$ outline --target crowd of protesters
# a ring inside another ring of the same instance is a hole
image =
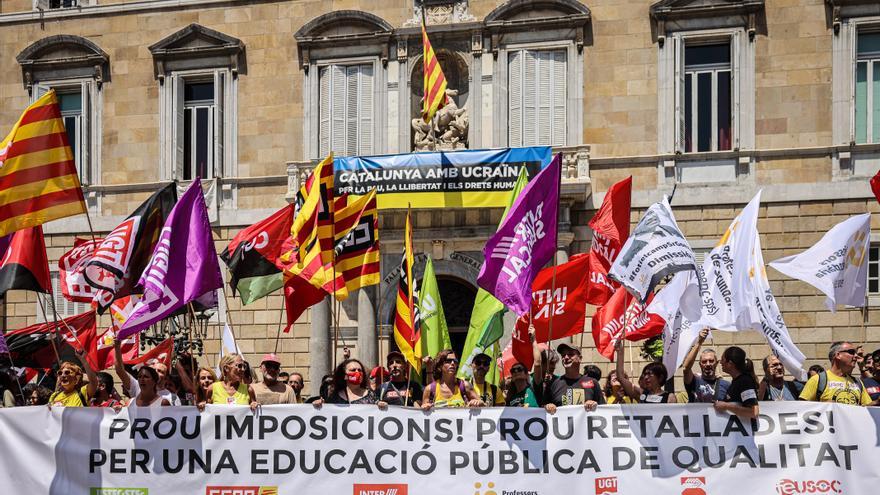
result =
[[[262,356],[259,378],[240,354],[225,355],[218,364],[219,375],[210,367],[199,367],[192,356],[178,356],[171,371],[162,362],[149,362],[134,371],[123,366],[120,348],[116,345],[116,371],[122,394],[116,388],[112,374],[92,370],[84,354],[76,354],[80,363],[64,362],[52,376],[53,388],[32,382],[19,387],[13,373],[0,373],[0,397],[3,407],[47,405],[51,407],[109,407],[118,411],[125,407],[152,407],[191,405],[204,410],[205,404],[258,406],[280,404],[374,404],[383,409],[390,407],[413,407],[421,409],[495,407],[542,407],[551,415],[559,406],[580,405],[590,411],[603,404],[712,403],[715,410],[754,419],[759,414],[759,401],[819,401],[865,406],[880,406],[880,349],[866,355],[850,342],[835,342],[829,348],[827,369],[814,364],[803,381],[787,377],[783,363],[772,354],[761,359],[762,377],[757,376],[754,364],[741,347],[727,347],[719,357],[714,350],[703,346],[710,332],[703,330],[682,363],[684,391],[676,392],[668,369],[660,362],[646,363],[637,378],[629,376],[625,370],[621,339],[617,344],[616,366],[605,377],[596,365],[582,366],[582,350],[562,342],[554,349],[535,350],[533,369],[514,361],[501,386],[486,381],[493,359],[482,353],[472,358],[470,380],[459,379],[460,358],[450,348],[423,360],[417,373],[402,352],[391,351],[384,365],[369,369],[346,349],[341,363],[317,384],[317,393],[310,397],[303,396],[304,376],[282,371],[282,363],[274,353]]]

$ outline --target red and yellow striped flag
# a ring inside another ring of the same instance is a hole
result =
[[[332,262],[333,236],[333,209],[334,204],[333,193],[334,182],[333,167],[333,153],[319,163],[298,193],[294,220],[291,226],[292,250],[283,254],[281,259],[287,266],[285,271],[288,276],[300,274],[312,260],[309,258],[310,254],[319,256],[321,265]]]
[[[0,144],[0,238],[15,231],[40,225],[49,221],[86,212],[82,189],[77,173],[75,163],[61,116],[58,101],[54,91],[49,91],[26,109],[14,126],[12,130]]]
[[[400,275],[396,300],[396,313],[393,327],[395,341],[416,374],[420,374],[422,354],[418,297],[418,292],[413,272],[414,259],[412,237],[412,228],[411,215],[408,210],[406,221],[404,240],[404,251],[400,266]]]
[[[445,104],[446,100],[446,94],[447,82],[430,42],[423,22],[422,27],[423,53],[423,102],[422,117],[425,122],[430,122],[437,110]]]

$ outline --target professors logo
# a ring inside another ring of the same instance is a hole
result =
[[[836,480],[813,480],[799,481],[788,479],[783,479],[777,483],[776,490],[779,495],[832,495],[844,493],[840,482]]]
[[[595,479],[595,491],[596,495],[610,495],[618,493],[618,482],[616,477],[604,477]]]
[[[682,489],[681,495],[707,495],[705,477],[682,477],[680,478]]]
[[[149,495],[148,489],[144,488],[93,488],[90,489],[89,495]]]
[[[355,484],[353,487],[353,495],[408,495],[408,484]]]
[[[206,495],[278,495],[278,488],[275,486],[208,486],[206,489]]]

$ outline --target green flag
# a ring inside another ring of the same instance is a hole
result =
[[[505,305],[481,287],[477,293],[462,354],[462,362],[458,372],[458,378],[470,380],[472,374],[471,363],[474,356],[482,352],[492,356],[490,346],[501,338],[503,334],[503,324],[502,319],[505,309]],[[528,182],[528,177],[526,169],[522,167],[499,224],[504,221],[512,205],[522,190]],[[492,368],[487,376],[487,381],[489,376],[498,376],[494,369],[495,363],[493,358]],[[496,352],[496,358],[501,352]]]
[[[443,309],[438,286],[431,257],[428,256],[419,294],[421,326],[422,355],[435,357],[442,350],[451,348],[451,343]]]

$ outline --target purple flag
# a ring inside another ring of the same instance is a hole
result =
[[[9,349],[4,335],[0,332],[0,354],[7,354],[9,353]]]
[[[488,240],[483,250],[485,260],[478,278],[478,285],[487,291],[520,316],[529,312],[532,298],[532,284],[535,277],[545,264],[553,258],[557,242],[557,217],[561,171],[561,154],[557,154],[548,166],[538,173],[523,189],[495,234]]]
[[[119,339],[138,332],[171,315],[175,311],[206,293],[222,287],[222,279],[200,181],[196,179],[181,197],[168,216],[150,260],[137,285],[144,289],[144,296],[138,303],[120,330]]]

